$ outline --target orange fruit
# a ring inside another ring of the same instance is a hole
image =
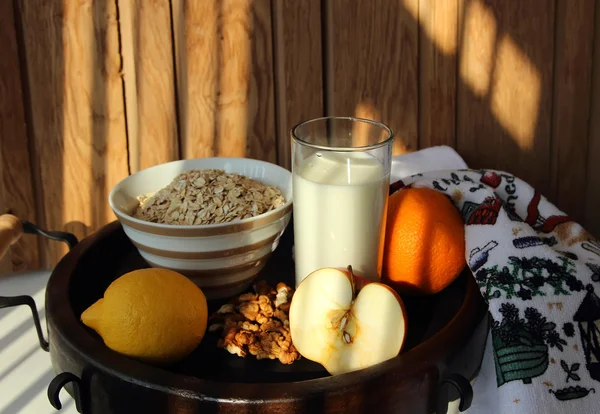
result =
[[[382,274],[384,281],[396,288],[399,292],[420,295],[428,295],[438,293],[452,283],[465,267],[465,242],[464,223],[458,211],[449,199],[440,192],[425,188],[405,188],[389,196]]]

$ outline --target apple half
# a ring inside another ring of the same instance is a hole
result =
[[[369,367],[397,356],[400,352],[405,340],[407,329],[407,320],[405,307],[399,295],[387,285],[354,276],[350,265],[348,269],[328,268],[319,269],[307,276],[298,286],[292,298],[289,314],[289,323],[292,342],[302,356],[320,364],[333,376]]]

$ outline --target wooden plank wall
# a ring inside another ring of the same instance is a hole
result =
[[[127,140],[119,48],[119,30],[116,3],[111,1],[84,2],[55,0],[19,2],[19,17],[22,23],[25,64],[21,71],[27,79],[29,97],[28,120],[31,132],[28,137],[32,152],[31,159],[37,170],[34,179],[34,190],[39,193],[37,217],[40,225],[50,229],[64,229],[82,237],[113,218],[106,200],[111,187],[128,173]],[[47,264],[52,265],[65,253],[63,244],[46,242]]]
[[[15,22],[15,11],[10,1],[0,2],[0,73],[0,214],[10,211],[14,214],[28,220],[36,220],[36,214],[31,165],[29,155],[25,115],[25,96],[22,89],[22,80],[20,70],[18,37]],[[13,246],[0,263],[0,272],[5,273],[36,268],[39,262],[38,255],[38,240],[34,237],[20,240],[17,244]]]
[[[451,145],[473,166],[508,170],[528,181],[595,234],[600,235],[600,46],[600,11],[596,0],[533,0],[522,2],[507,0],[301,0],[8,0],[0,3],[0,134],[0,211],[10,210],[49,229],[65,229],[83,237],[114,218],[105,198],[115,182],[135,171],[175,159],[217,155],[258,157],[290,168],[289,128],[301,120],[324,115],[355,115],[386,121],[397,133],[395,155],[435,145]],[[26,237],[0,266],[0,272],[53,266],[66,251],[63,246]]]
[[[179,159],[176,89],[170,6],[168,1],[118,0],[122,64],[122,72],[125,97],[128,144],[129,168],[132,173],[154,165]]]

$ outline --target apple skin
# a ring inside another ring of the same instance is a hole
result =
[[[300,354],[305,358],[321,364],[333,376],[366,368],[395,357],[400,353],[405,341],[407,330],[406,308],[398,293],[385,284],[354,276],[350,267],[348,269],[330,268],[319,269],[307,276],[298,286],[294,294],[290,307],[289,319],[292,342]]]
[[[377,283],[369,279],[356,275],[355,276],[352,272],[347,269],[339,269],[342,271],[346,273],[349,277],[353,277],[354,279],[355,292],[357,293],[358,292],[368,284],[373,283]]]

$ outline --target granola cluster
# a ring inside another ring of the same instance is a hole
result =
[[[247,293],[243,294],[224,305],[211,317],[209,331],[222,333],[217,345],[233,354],[246,358],[247,354],[254,355],[257,359],[277,359],[284,364],[291,364],[301,356],[292,343],[289,327],[289,310],[293,289],[283,283],[279,283],[275,289],[261,281],[254,285],[254,293]]]
[[[138,197],[139,205],[133,214],[135,218],[156,223],[180,225],[201,225],[230,222],[256,216],[277,208],[285,204],[285,200],[278,188],[274,186],[269,186],[247,177],[236,173],[227,173],[222,170],[210,169],[186,171],[178,175],[169,185],[155,193],[144,195]]]

